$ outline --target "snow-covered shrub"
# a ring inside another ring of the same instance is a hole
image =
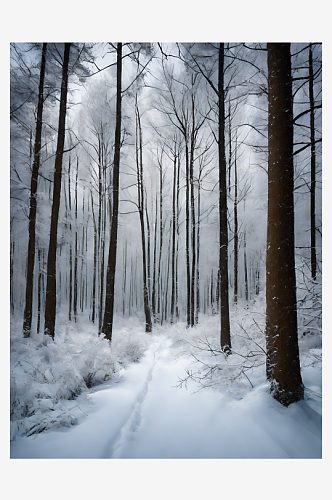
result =
[[[149,342],[149,336],[144,333],[143,326],[136,320],[128,320],[125,325],[119,321],[114,329],[112,345],[102,335],[98,337],[97,328],[88,321],[68,322],[66,316],[60,317],[57,322],[55,340],[46,335],[33,333],[31,337],[24,339],[22,335],[22,321],[11,321],[11,385],[10,389],[11,439],[18,435],[30,435],[52,427],[76,424],[76,414],[79,410],[71,411],[75,405],[74,398],[93,386],[111,378],[116,372],[130,363],[139,360]]]

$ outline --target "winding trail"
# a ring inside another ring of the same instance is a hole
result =
[[[11,458],[101,458],[105,459],[146,458],[321,458],[321,416],[303,400],[285,409],[270,396],[264,384],[257,387],[240,401],[224,393],[206,390],[199,392],[176,388],[178,377],[183,375],[189,359],[176,357],[177,350],[172,348],[172,339],[162,335],[156,337],[139,363],[133,363],[111,380],[92,389],[87,397],[83,395],[78,397],[74,404],[78,404],[84,413],[78,420],[78,425],[49,431],[30,437],[18,437],[11,445]]]

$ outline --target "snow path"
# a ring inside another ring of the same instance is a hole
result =
[[[176,358],[171,339],[164,336],[158,336],[139,363],[133,363],[116,378],[93,389],[88,397],[94,404],[89,404],[84,396],[80,396],[72,405],[78,404],[86,416],[82,414],[76,426],[48,431],[34,436],[17,438],[11,445],[11,458],[321,458],[321,415],[304,401],[284,408],[268,394],[266,385],[260,385],[241,400],[235,399],[227,394],[205,390],[197,393],[176,388],[178,375],[183,376],[188,359]]]

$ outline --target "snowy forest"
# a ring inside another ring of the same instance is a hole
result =
[[[11,458],[322,458],[322,45],[318,43],[174,43],[156,42],[46,43],[10,43],[10,420]]]

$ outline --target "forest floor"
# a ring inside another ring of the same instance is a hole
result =
[[[202,315],[199,326],[187,330],[184,323],[156,326],[152,335],[145,334],[139,320],[118,318],[114,330],[114,340],[111,356],[106,341],[90,333],[91,327],[87,321],[69,326],[65,319],[60,323],[58,339],[53,344],[41,334],[22,340],[19,323],[12,322],[12,348],[11,361],[12,383],[12,427],[11,458],[308,458],[322,458],[322,401],[321,336],[316,334],[303,335],[299,340],[302,376],[305,387],[305,399],[286,408],[274,400],[269,393],[265,378],[264,341],[259,319],[262,315],[263,304],[258,301],[254,310],[248,311],[245,304],[239,304],[232,316],[233,354],[227,358],[217,351],[219,331],[218,315]],[[69,390],[73,392],[72,400],[65,393]]]

